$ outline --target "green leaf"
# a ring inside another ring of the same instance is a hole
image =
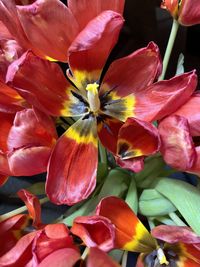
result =
[[[26,190],[27,190],[33,194],[37,195],[41,195],[45,194],[45,183],[43,182],[39,182],[37,183],[36,183],[26,188]]]
[[[126,202],[135,213],[136,215],[138,211],[138,201],[137,190],[136,186],[135,179],[134,177],[131,177],[131,179],[129,187],[125,200]]]
[[[173,204],[178,210],[185,220],[195,232],[199,235],[200,235],[200,191],[195,187],[183,181],[166,178],[160,178],[155,187],[155,189],[171,201]]]
[[[139,200],[139,211],[142,215],[147,216],[163,216],[168,214],[177,210],[175,206],[165,197],[157,191],[154,189],[147,189],[142,192],[142,193]]]

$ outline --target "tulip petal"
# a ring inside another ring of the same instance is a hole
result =
[[[160,144],[160,140],[157,128],[151,124],[147,122],[139,120],[133,118],[129,118],[123,125],[119,130],[117,148],[117,154],[123,159],[129,159],[134,157],[138,157],[151,155],[155,153],[159,150]]]
[[[137,172],[141,172],[139,171],[143,170],[144,166],[144,157],[133,158],[127,159],[122,159],[121,157],[117,157],[117,155],[115,158],[116,162],[120,167],[137,173]]]
[[[27,191],[28,190],[21,189],[21,190],[17,192],[17,194],[24,202],[27,207],[29,215],[32,219],[33,221],[32,225],[37,228],[38,228],[42,225],[41,218],[41,208],[39,200],[36,196]]]
[[[188,100],[194,91],[196,87],[197,83],[197,77],[194,70],[193,72],[185,73],[181,75],[175,77],[169,80],[163,81],[158,82],[146,88],[135,93],[136,103],[134,112],[136,117],[142,120],[149,121],[159,120],[168,115],[174,112]]]
[[[198,24],[200,23],[200,4],[198,0],[189,1],[187,0],[183,0],[181,3],[180,8],[178,21],[182,24],[188,26]]]
[[[121,28],[123,23],[123,19],[120,14],[116,13],[112,11],[104,11],[97,17],[93,19],[77,37],[72,44],[69,49],[69,63],[72,74],[70,78],[73,82],[79,89],[84,91],[88,83],[93,83],[99,80],[102,70],[109,55],[112,49],[116,43],[118,38],[119,32]]]
[[[139,92],[146,87],[151,84],[152,84],[156,77],[160,74],[162,66],[161,64],[159,50],[156,44],[155,45],[152,41],[147,47],[140,49],[136,51],[130,55],[121,59],[114,61],[109,68],[103,80],[101,88],[100,94],[104,93],[110,89],[119,97],[123,97]]]
[[[78,25],[74,17],[68,8],[61,1],[57,0],[49,0],[45,1],[41,0],[36,0],[32,5],[22,6],[18,6],[17,9],[20,21],[24,31],[30,42],[32,46],[38,48],[42,56],[48,58],[52,58],[57,60],[67,62],[67,52],[68,48],[78,32]]]
[[[7,76],[7,82],[11,83],[14,88],[18,91],[20,95],[26,99],[29,103],[46,113],[55,116],[75,116],[85,114],[86,107],[84,101],[80,101],[76,93],[76,89],[68,82],[63,73],[61,69],[57,64],[41,59],[30,52],[23,55],[20,59],[15,61],[9,66]],[[34,79],[32,78],[34,74]]]
[[[8,179],[9,177],[6,175],[2,175],[0,172],[0,186],[4,185]],[[0,157],[0,167],[1,165],[1,155]]]
[[[181,170],[189,170],[193,165],[196,159],[196,153],[190,130],[187,119],[183,117],[177,115],[173,115],[168,117],[161,121],[158,128],[161,137],[161,141],[162,145],[160,150],[163,156],[166,163],[175,168]],[[180,155],[182,156],[180,161]]]
[[[89,252],[89,255],[87,261],[87,267],[120,267],[120,265],[118,263],[114,262],[114,260],[105,253],[99,249],[97,248],[91,248]]]
[[[50,267],[48,266],[55,267],[73,267],[75,264],[80,258],[80,254],[76,250],[69,248],[61,248],[63,249],[59,249],[53,252],[46,257],[41,261],[43,262],[39,263],[38,267]]]
[[[120,128],[123,124],[123,123],[115,119],[108,116],[100,116],[98,119],[98,136],[100,140],[104,147],[105,147],[114,154],[116,154],[117,148],[118,133]]]
[[[132,251],[137,252],[148,252],[151,246],[155,247],[155,242],[147,230],[127,204],[119,198],[115,197],[107,197],[102,200],[97,207],[96,214],[103,216],[107,218],[115,225],[116,229],[116,233],[115,244],[116,248],[120,248],[124,250]]]
[[[77,21],[79,25],[79,30],[81,31],[87,24],[90,21],[97,16],[103,11],[107,10],[111,10],[121,14],[123,13],[124,5],[125,0],[113,0],[107,1],[103,0],[68,0],[68,4],[69,8],[73,14]],[[90,12],[87,11],[89,10]]]
[[[179,115],[185,117],[188,121],[190,127],[190,131],[192,136],[200,136],[200,113],[199,109],[200,105],[200,96],[199,92],[197,91],[198,93],[196,93],[190,97],[191,98],[174,113],[177,115]]]
[[[81,118],[68,129],[59,139],[52,153],[50,160],[47,178],[46,191],[51,201],[57,204],[66,204],[71,205],[82,200],[87,198],[94,189],[96,182],[96,176],[98,156],[97,147],[97,138],[96,119],[90,115],[89,118]]]
[[[197,157],[196,160],[193,165],[188,171],[195,174],[199,175],[200,173],[200,146],[196,147],[195,149]]]
[[[110,220],[101,216],[93,215],[95,216],[84,216],[75,218],[73,225],[70,231],[75,235],[79,236],[83,241],[86,245],[88,247],[98,247],[102,250],[104,251],[108,251],[114,248],[115,229],[113,224],[110,221]]]
[[[164,241],[168,243],[176,243],[180,242],[189,244],[200,243],[200,236],[197,236],[189,227],[166,225],[160,225],[158,226],[157,226],[151,230],[152,235],[156,238]]]
[[[1,113],[0,111],[0,122],[1,120],[0,129],[0,133],[1,131],[0,138],[0,152],[6,152],[8,150],[7,143],[7,139],[11,128],[13,123],[14,117],[14,115],[13,114]]]

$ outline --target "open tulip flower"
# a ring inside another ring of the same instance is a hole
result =
[[[31,49],[39,56],[46,59],[55,60],[66,62],[67,60],[67,51],[71,43],[87,24],[91,20],[105,10],[112,10],[123,14],[124,0],[87,0],[89,1],[81,0],[68,0],[68,7],[59,0],[11,0],[0,0],[0,18],[14,38],[25,50]]]
[[[181,24],[187,26],[198,24],[200,23],[200,4],[199,0],[163,0],[161,7],[168,10],[175,19]]]
[[[115,248],[136,252],[140,253],[136,266],[139,267],[161,266],[180,267],[197,267],[200,263],[200,249],[199,245],[200,241],[200,237],[198,236],[187,227],[161,225],[154,228],[150,234],[134,213],[124,201],[116,197],[107,197],[100,202],[96,210],[96,215],[103,216],[110,220],[110,222],[114,224],[115,228]]]
[[[98,137],[103,145],[110,151],[123,159],[133,157],[137,151],[136,156],[146,155],[156,151],[157,147],[156,143],[158,139],[154,129],[148,123],[161,118],[173,112],[188,100],[195,89],[197,80],[195,72],[186,73],[166,81],[153,83],[160,73],[161,65],[158,48],[154,43],[150,43],[147,47],[140,49],[128,56],[117,60],[112,63],[104,77],[101,74],[107,58],[116,42],[123,23],[121,15],[112,11],[105,11],[96,18],[92,20],[78,36],[69,48],[68,59],[70,69],[66,72],[71,82],[66,79],[58,65],[52,62],[41,59],[30,52],[25,53],[21,58],[10,65],[7,74],[7,82],[16,89],[19,94],[31,104],[49,115],[67,117],[77,117],[77,121],[60,137],[51,155],[48,167],[46,191],[51,201],[57,204],[73,204],[87,198],[95,188],[98,157]],[[126,123],[128,128],[132,122],[135,133],[139,127],[139,132],[144,134],[145,138],[149,136],[146,143],[140,139],[140,135],[135,135],[138,139],[134,140],[122,125],[129,117],[133,118]],[[121,137],[118,143],[118,134],[121,127]],[[153,141],[154,143],[146,148],[146,144]],[[132,144],[127,148],[127,142]],[[132,149],[136,143],[136,150]]]
[[[191,97],[189,101],[177,110],[177,111],[160,122],[159,127],[159,132],[161,137],[162,143],[161,148],[161,152],[167,164],[179,170],[186,171],[200,175],[200,148],[199,144],[200,130],[200,116],[199,112],[200,98],[200,94],[196,93]],[[182,157],[180,161],[180,154]]]

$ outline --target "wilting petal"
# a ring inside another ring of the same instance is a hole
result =
[[[181,75],[175,77],[169,80],[163,81],[158,82],[146,88],[135,93],[136,100],[135,109],[135,117],[147,121],[151,121],[158,120],[174,112],[188,100],[194,91],[196,87],[197,83],[197,77],[194,71],[193,72],[185,73]]]
[[[161,152],[163,156],[166,163],[175,168],[181,170],[189,170],[193,165],[196,159],[196,153],[195,148],[190,131],[189,125],[187,120],[183,117],[177,115],[173,115],[168,117],[161,121],[159,125],[159,131],[161,138],[162,145],[161,146]],[[181,154],[181,160],[179,159]]]
[[[79,236],[83,241],[86,245],[88,247],[98,247],[102,250],[104,251],[108,251],[114,248],[115,229],[113,224],[109,221],[111,220],[101,216],[97,216],[93,215],[95,216],[87,216],[79,217],[75,218],[74,222],[73,223],[73,227],[71,228],[71,232],[75,235]]]
[[[74,245],[72,236],[70,236],[70,233],[66,225],[60,223],[58,224],[50,224],[46,226],[43,230],[39,231],[37,231],[37,235],[35,237],[32,247],[34,266],[38,266],[39,263],[46,257],[55,251],[64,248],[71,248],[75,250],[78,250],[75,245]]]
[[[90,195],[94,188],[96,183],[96,176],[98,156],[97,147],[97,138],[96,119],[90,115],[89,118],[81,118],[68,129],[59,139],[53,151],[50,159],[47,178],[46,191],[51,201],[57,204],[66,204],[71,205],[82,200],[87,198]]]
[[[21,215],[16,215],[6,220],[0,222],[0,257],[7,252],[15,245],[22,235],[21,229],[22,230],[27,225],[28,221],[28,216],[24,214],[19,214]],[[1,221],[1,217],[0,215],[0,219]]]
[[[63,249],[59,249],[54,252],[53,252],[46,257],[44,259],[38,266],[39,267],[50,267],[48,266],[55,267],[73,267],[78,260],[80,259],[80,255],[79,252],[73,249],[69,248],[61,248]]]
[[[140,49],[136,51],[130,55],[121,59],[114,61],[109,68],[103,80],[103,83],[101,87],[100,95],[112,89],[112,90],[117,96],[122,97],[139,92],[149,85],[152,84],[156,77],[160,74],[162,66],[161,64],[159,50],[156,44],[155,45],[152,41],[147,47]]]
[[[147,156],[155,153],[159,150],[160,144],[160,140],[157,128],[150,123],[132,118],[129,118],[123,125],[119,130],[117,148],[117,154],[123,159],[129,159],[135,157]]]
[[[72,107],[68,107],[71,103],[69,98],[74,96],[70,94],[72,89],[73,92],[75,89],[67,80],[64,75],[61,69],[57,64],[41,59],[30,52],[23,55],[20,59],[15,61],[9,66],[7,76],[7,82],[10,82],[14,88],[16,88],[20,95],[24,97],[29,103],[45,112],[45,113],[56,116],[62,115],[67,116],[76,115],[76,104],[79,105],[78,99],[73,103]],[[78,112],[81,113],[81,110],[79,106]]]
[[[21,23],[18,16],[16,5],[14,1],[15,0],[1,0],[0,3],[0,19],[5,25],[8,29],[12,36],[19,42],[20,46],[24,48],[25,49],[32,47],[31,46],[21,25]]]
[[[45,1],[41,0],[37,0],[32,5],[24,6],[18,6],[18,12],[20,21],[28,39],[32,46],[40,50],[43,57],[52,58],[57,60],[67,62],[67,52],[68,48],[72,41],[78,33],[78,26],[74,17],[68,8],[61,1],[57,0],[49,0]]]
[[[144,157],[142,157],[126,159],[123,160],[123,159],[117,156],[115,158],[117,164],[122,168],[127,169],[131,171],[136,172],[136,173],[141,171],[144,167]]]
[[[92,83],[99,80],[101,72],[110,53],[117,41],[119,33],[123,23],[123,19],[120,14],[110,11],[104,11],[97,17],[92,20],[86,27],[77,37],[72,44],[69,49],[69,60],[70,68],[72,72],[72,77],[70,77],[76,86],[80,89],[86,90],[87,83]]]
[[[179,115],[185,117],[188,121],[190,127],[190,131],[192,136],[200,136],[200,108],[199,110],[200,104],[200,96],[199,92],[197,93],[191,96],[189,100],[174,113],[174,114]]]
[[[26,175],[32,175],[40,173],[46,171],[47,167],[48,160],[52,149],[56,141],[57,136],[55,128],[52,119],[45,114],[37,110],[30,109],[26,109],[21,111],[16,114],[14,122],[9,134],[7,141],[9,151],[8,156],[8,160],[11,171],[15,176]]]
[[[116,233],[115,231],[116,236],[115,243],[116,248],[123,248],[121,249],[137,252],[145,252],[149,250],[149,246],[155,246],[155,242],[147,230],[127,204],[119,198],[115,197],[107,197],[102,200],[99,204],[96,210],[96,214],[103,216],[109,219],[114,224],[116,228]]]
[[[68,4],[69,8],[75,17],[79,25],[79,31],[80,31],[85,27],[87,23],[97,16],[103,11],[107,10],[111,10],[121,14],[123,13],[124,5],[125,0],[112,0],[108,1],[104,0],[68,0]]]
[[[164,241],[168,243],[175,243],[180,242],[190,244],[200,243],[200,236],[197,236],[189,227],[162,225],[158,225],[160,226],[157,226],[151,230],[152,235],[156,238]]]
[[[87,267],[120,267],[120,265],[118,263],[114,262],[114,260],[105,253],[99,249],[97,248],[90,248],[90,249],[87,261]]]
[[[104,147],[105,147],[111,152],[114,154],[116,154],[117,150],[117,145],[118,133],[120,128],[123,124],[123,123],[115,119],[108,116],[101,116],[98,121],[98,135],[100,140]]]
[[[7,85],[0,81],[0,112],[11,113],[15,113],[18,111],[22,110],[26,104],[25,100],[13,89],[7,86]]]
[[[6,253],[2,256],[0,258],[0,266],[3,267],[8,267],[12,266],[13,267],[26,266],[27,262],[28,263],[32,256],[32,252],[31,247],[35,236],[35,232],[32,232],[20,238],[18,242]]]
[[[21,189],[21,190],[17,192],[18,196],[22,199],[27,207],[29,215],[32,219],[33,221],[32,225],[35,227],[40,227],[42,223],[41,220],[41,208],[39,200],[36,196],[27,191],[28,190]]]

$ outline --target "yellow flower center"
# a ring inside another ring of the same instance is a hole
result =
[[[91,111],[95,113],[97,113],[100,108],[100,103],[98,91],[99,84],[98,84],[95,82],[96,83],[88,84],[86,88],[87,92],[87,96],[90,108]]]

